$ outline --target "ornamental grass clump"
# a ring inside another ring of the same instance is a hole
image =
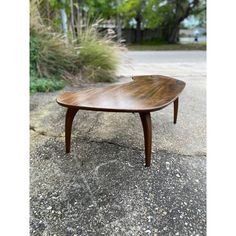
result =
[[[96,29],[96,25],[90,25],[83,29],[81,29],[77,40],[73,40],[69,38],[68,42],[66,44],[64,37],[61,32],[55,32],[50,26],[45,25],[40,15],[38,1],[32,0],[30,6],[30,72],[36,77],[55,80],[56,79],[62,79],[67,81],[74,85],[75,85],[85,82],[107,82],[112,81],[115,77],[115,72],[118,65],[118,59],[117,52],[119,48],[116,44],[106,37],[100,36]]]
[[[63,37],[59,34],[57,35],[37,35],[39,43],[39,51],[37,65],[37,70],[38,74],[42,77],[49,78],[57,78],[66,79],[67,76],[72,76],[77,74],[80,72],[81,68],[80,58],[78,50],[75,49],[73,45],[66,46],[64,42]]]
[[[52,32],[52,29],[44,24],[39,12],[38,8],[37,1],[33,0],[31,3],[30,34],[30,62],[31,70],[33,70],[34,75],[39,75],[37,76],[49,79],[66,79],[66,76],[74,75],[80,72],[81,68],[80,63],[80,59],[78,49],[72,44],[66,45],[62,33]]]
[[[85,29],[82,33],[79,39],[80,43],[80,57],[82,68],[82,74],[87,78],[93,81],[100,82],[107,82],[112,81],[115,77],[115,73],[119,62],[117,53],[118,55],[119,48],[116,44],[106,37],[100,37],[95,28],[90,26]]]

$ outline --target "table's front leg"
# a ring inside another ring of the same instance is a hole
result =
[[[151,163],[152,139],[152,128],[151,117],[150,112],[141,113],[141,112],[139,113],[142,123],[144,135],[145,153],[145,161],[146,167],[149,167]]]
[[[69,153],[70,152],[71,140],[71,133],[73,120],[78,110],[79,109],[73,108],[68,108],[66,115],[65,126],[65,141],[66,149],[66,153]]]

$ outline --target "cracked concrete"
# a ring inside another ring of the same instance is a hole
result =
[[[184,63],[179,66],[175,63],[169,64],[158,64],[160,74],[153,70],[156,74],[177,75],[175,77],[186,81],[187,85],[180,99],[179,115],[177,124],[173,125],[173,107],[170,106],[160,111],[152,113],[153,133],[153,153],[152,164],[150,168],[144,168],[144,151],[142,127],[138,114],[92,112],[88,111],[79,111],[74,119],[72,138],[72,148],[70,154],[65,154],[64,145],[64,128],[65,108],[57,105],[55,99],[61,92],[43,94],[39,93],[32,96],[30,105],[31,115],[30,133],[31,137],[30,176],[30,235],[146,235],[171,236],[206,235],[206,184],[205,109],[205,67],[198,63]],[[65,90],[77,90],[89,87],[107,86],[104,83],[94,85],[84,85],[78,88],[65,87]],[[117,82],[129,81],[130,77],[126,77]]]

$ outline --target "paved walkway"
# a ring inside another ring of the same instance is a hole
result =
[[[31,156],[30,160],[31,204],[31,235],[159,235],[163,236],[182,235],[206,235],[206,222],[205,135],[205,80],[206,76],[205,67],[205,53],[189,52],[184,61],[184,52],[139,53],[132,52],[122,55],[125,59],[117,75],[124,76],[119,82],[128,81],[131,74],[161,74],[173,76],[186,81],[187,85],[180,99],[180,108],[177,126],[173,124],[173,107],[169,105],[166,109],[152,113],[153,131],[153,160],[151,168],[144,168],[143,132],[138,114],[122,114],[82,111],[78,113],[75,119],[71,154],[66,155],[64,151],[64,123],[65,109],[56,104],[55,99],[60,92],[45,94],[36,94],[31,97]],[[173,59],[175,54],[181,60]],[[196,56],[196,61],[188,59]],[[105,86],[103,83],[93,86]],[[67,87],[66,90],[77,89]]]

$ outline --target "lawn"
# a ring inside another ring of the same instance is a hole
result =
[[[152,50],[156,51],[173,50],[206,50],[206,43],[191,43],[189,44],[137,44],[127,45],[127,48],[132,51],[146,51],[144,50],[152,51]]]

